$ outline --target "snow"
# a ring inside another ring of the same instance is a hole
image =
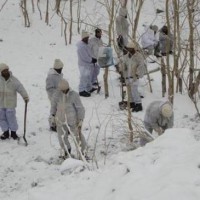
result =
[[[63,174],[68,171],[72,171],[71,170],[73,171],[77,169],[78,168],[82,168],[84,165],[83,161],[71,158],[66,159],[62,164],[61,163],[60,170],[61,174]]]
[[[103,88],[99,94],[94,94],[89,98],[81,98],[86,110],[86,115],[83,125],[83,131],[89,146],[88,156],[94,159],[86,165],[81,161],[71,158],[63,162],[59,159],[60,151],[56,133],[50,132],[48,127],[49,103],[45,89],[45,81],[48,71],[52,66],[55,58],[60,58],[64,64],[63,75],[70,82],[70,87],[77,91],[79,80],[79,72],[77,64],[76,44],[80,39],[80,35],[74,33],[72,44],[65,46],[64,39],[60,34],[61,26],[59,17],[51,10],[50,17],[50,25],[44,24],[44,19],[40,21],[38,9],[34,14],[30,12],[31,28],[24,28],[23,20],[18,3],[14,0],[9,0],[0,13],[0,40],[0,61],[8,64],[12,72],[24,85],[30,96],[30,101],[28,105],[27,126],[27,135],[28,147],[23,146],[23,139],[18,143],[11,139],[4,141],[0,141],[0,200],[50,200],[57,199],[62,200],[66,199],[81,200],[159,200],[178,200],[200,200],[200,144],[199,140],[200,126],[200,120],[195,116],[196,112],[193,104],[188,97],[186,91],[182,94],[176,94],[174,99],[175,127],[166,131],[162,136],[158,137],[152,142],[135,150],[131,150],[126,119],[127,113],[118,110],[118,102],[121,101],[119,86],[118,75],[112,66],[109,72],[109,98],[105,99]],[[143,112],[133,113],[134,121],[140,123],[144,116],[146,106],[154,100],[163,99],[161,95],[160,72],[150,74],[152,80],[153,93],[150,93],[146,76],[141,82],[144,87]],[[163,16],[154,17],[155,1],[145,2],[144,10],[148,17],[143,14],[139,23],[138,32],[143,31],[142,24],[148,24],[153,21],[160,27],[163,23]],[[17,115],[19,127],[18,134],[23,136],[24,103],[20,95],[18,99]],[[93,7],[100,9],[92,0],[88,0],[81,6],[94,18],[94,10],[86,8]],[[100,22],[102,15],[98,14],[94,21],[102,26],[106,25],[105,16]],[[104,69],[99,76],[99,82],[103,87],[103,77]],[[41,2],[42,13],[44,18],[45,3]],[[71,137],[72,153],[77,156]],[[157,68],[157,64],[149,64],[149,69]],[[107,40],[106,33],[103,33],[103,41]],[[105,12],[102,7],[101,12]]]

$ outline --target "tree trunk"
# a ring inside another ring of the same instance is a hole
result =
[[[34,0],[31,0],[32,6],[32,12],[35,13],[35,11]]]
[[[49,24],[49,0],[47,0],[46,9],[45,22],[48,26]]]
[[[133,28],[132,29],[132,38],[135,42],[136,40],[136,33],[139,21],[140,14],[142,7],[142,6],[144,2],[144,0],[140,0],[139,2],[138,9],[136,11],[136,16],[133,24],[134,24]]]
[[[189,53],[190,59],[189,64],[190,62],[189,71],[189,95],[191,98],[192,94],[193,81],[194,69],[194,35],[193,18],[193,12],[195,8],[194,9],[194,4],[195,0],[187,0],[187,7],[188,15],[189,31],[189,49],[190,49]]]
[[[115,0],[112,0],[111,5],[111,10],[109,10],[109,5],[107,1],[107,8],[109,16],[110,23],[109,24],[108,31],[109,41],[108,45],[111,46],[112,36],[112,30],[114,13]],[[104,86],[105,94],[105,98],[109,97],[108,79],[108,67],[106,67],[104,73],[103,77],[104,79]]]
[[[132,120],[132,114],[130,106],[131,96],[131,89],[130,85],[127,85],[128,100],[127,102],[128,116],[128,120],[127,120],[130,133],[130,142],[133,142],[133,135],[134,135],[133,131],[132,122],[131,124]]]
[[[161,81],[162,85],[162,97],[164,97],[166,92],[166,69],[164,68],[166,68],[163,58],[161,58],[161,69],[162,83]]]
[[[81,17],[80,19],[81,13],[81,0],[78,0],[77,13],[77,31],[79,35],[80,33],[80,25],[81,27],[80,22]]]
[[[30,27],[30,23],[27,9],[27,0],[21,0],[20,7],[21,5],[22,11],[24,18],[25,27]]]
[[[69,44],[71,44],[72,38],[72,30],[73,18],[73,14],[72,10],[73,12],[72,5],[72,0],[70,0],[70,19],[69,32],[70,32],[69,35]]]
[[[41,10],[39,5],[40,1],[41,0],[37,0],[37,6],[40,16],[41,21],[42,19],[42,15]]]

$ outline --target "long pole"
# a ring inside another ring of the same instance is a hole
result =
[[[23,138],[25,142],[26,147],[28,144],[27,140],[26,139],[26,126],[27,112],[27,104],[29,103],[25,102],[25,106],[24,117],[24,133]]]

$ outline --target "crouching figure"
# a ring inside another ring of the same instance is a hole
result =
[[[174,119],[174,115],[172,106],[170,102],[168,101],[154,101],[147,107],[144,119],[144,125],[147,131],[151,132],[152,134],[153,130],[157,132],[159,135],[163,134],[166,129],[171,128],[173,127]]]
[[[80,145],[82,154],[85,155],[86,147],[86,142],[84,137],[81,132],[82,123],[85,115],[85,110],[80,99],[79,94],[74,91],[70,89],[69,84],[65,79],[63,79],[59,82],[58,86],[58,90],[55,93],[52,100],[51,105],[51,112],[52,118],[54,117],[57,127],[58,139],[61,147],[64,153],[64,158],[68,157],[71,152],[71,146],[69,142],[68,137],[69,134],[73,134],[72,137],[75,136],[74,138],[76,139],[78,145]]]

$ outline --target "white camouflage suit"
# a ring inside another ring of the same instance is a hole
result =
[[[63,78],[63,74],[61,73],[60,75],[57,71],[56,73],[56,70],[52,68],[50,69],[49,70],[46,80],[46,89],[48,97],[50,101],[50,105],[51,103],[51,101],[54,94],[58,86],[59,81]],[[50,127],[55,126],[55,124],[53,124],[51,120],[51,115],[49,118],[49,123]]]
[[[148,54],[151,55],[153,54],[153,51],[155,47],[158,43],[158,38],[157,34],[155,34],[153,30],[148,26],[144,26],[144,32],[141,37],[141,44],[143,48],[148,50]]]
[[[56,72],[56,69],[55,71],[52,67],[51,70],[50,68],[46,79],[46,89],[48,96],[48,97],[51,102],[52,97],[56,90],[58,86],[59,81],[63,78],[63,74],[62,73],[60,74]]]
[[[103,46],[103,42],[101,38],[98,38],[95,36],[89,39],[89,45],[91,49],[92,57],[98,59],[98,57],[99,47]],[[93,85],[96,81],[97,83],[97,77],[100,71],[100,66],[96,63],[97,64],[93,64],[94,66],[92,71],[91,69],[92,83]]]
[[[173,127],[174,119],[174,114],[172,114],[172,116],[168,118],[163,116],[161,110],[163,105],[170,102],[166,101],[167,102],[159,101],[154,101],[147,107],[144,119],[144,124],[146,129],[151,133],[152,133],[154,129],[155,131],[159,128],[163,128],[161,129],[165,130]]]
[[[117,37],[121,35],[123,38],[124,46],[126,46],[128,42],[129,25],[127,18],[124,17],[127,16],[127,10],[128,9],[124,8],[121,7],[119,11],[119,15],[116,18],[116,27]]]
[[[136,53],[129,58],[129,53],[125,54],[123,58],[123,76],[125,79],[126,84],[130,84],[131,90],[131,102],[137,103],[135,104],[141,103],[141,99],[140,95],[138,91],[139,78],[142,78],[146,71],[146,64],[143,56],[137,50]]]
[[[77,44],[77,48],[78,62],[80,74],[79,92],[83,92],[84,91],[88,92],[92,89],[91,72],[92,68],[94,68],[94,64],[92,62],[92,55],[90,46],[82,41],[79,41]]]
[[[69,150],[71,148],[70,144],[68,140],[68,136],[69,132],[72,132],[75,136],[77,141],[80,141],[78,136],[81,136],[81,149],[83,154],[86,148],[86,142],[84,136],[79,131],[78,126],[79,122],[83,120],[85,115],[85,110],[80,99],[79,95],[74,91],[70,89],[68,93],[66,94],[65,94],[59,90],[56,91],[52,99],[51,114],[56,116],[56,121],[58,137],[60,145],[63,150],[65,150],[65,144]],[[71,131],[68,130],[67,125],[69,126],[70,130]]]
[[[161,53],[167,53],[173,50],[173,35],[170,33],[169,32],[167,36],[166,34],[162,32],[162,28],[160,31],[159,37],[160,47]]]
[[[10,76],[8,80],[6,81],[0,74],[0,126],[3,132],[4,132],[10,129],[10,130],[15,132],[18,130],[18,126],[16,118],[16,111],[15,109],[17,105],[17,93],[19,93],[22,97],[24,99],[28,98],[28,95],[26,91],[21,83],[17,78],[13,76],[11,72],[10,71]]]

